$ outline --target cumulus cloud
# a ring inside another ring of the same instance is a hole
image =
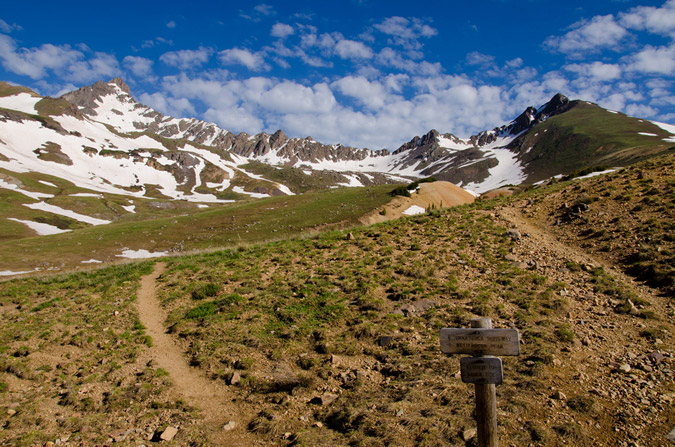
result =
[[[344,39],[337,42],[335,46],[335,52],[341,59],[369,59],[373,57],[373,53],[371,49],[363,43],[356,41]]]
[[[576,73],[582,76],[591,78],[600,81],[611,81],[620,78],[622,71],[619,65],[615,64],[607,64],[596,61],[596,62],[585,64],[571,64],[564,67],[565,70]]]
[[[284,38],[294,34],[295,31],[293,27],[290,25],[282,23],[277,23],[272,27],[271,34],[273,37]]]
[[[159,59],[167,65],[173,66],[183,70],[187,70],[196,69],[200,67],[208,61],[213,51],[211,48],[200,47],[196,50],[182,50],[167,52],[161,55]]]
[[[270,68],[265,64],[264,55],[260,52],[254,53],[244,49],[234,48],[221,51],[219,54],[220,61],[224,64],[233,64],[246,66],[249,70],[256,71],[268,70]]]
[[[172,29],[176,28],[176,23],[173,19],[166,24],[166,26],[167,28]]]
[[[495,57],[490,55],[485,54],[475,51],[468,54],[466,58],[466,64],[473,66],[488,66],[493,64],[495,60]]]
[[[77,62],[68,66],[65,73],[62,77],[69,80],[82,83],[112,78],[120,74],[120,70],[119,63],[115,56],[106,53],[96,52],[93,57],[86,60]]]
[[[177,117],[192,116],[196,115],[195,109],[187,98],[175,98],[169,97],[162,93],[157,92],[152,94],[143,93],[139,97],[140,102],[151,107],[156,110],[166,115]]]
[[[627,69],[646,74],[652,74],[671,75],[675,74],[675,43],[674,45],[659,47],[645,46],[642,50],[630,57],[630,63]]]
[[[394,98],[389,93],[383,84],[377,81],[370,81],[361,76],[348,76],[335,81],[331,86],[344,95],[351,97],[355,99],[368,109],[375,110],[381,109],[386,103]],[[394,87],[399,87],[395,83]]]
[[[419,49],[423,45],[418,41],[422,38],[428,38],[437,34],[437,30],[425,23],[421,19],[415,18],[410,19],[398,16],[394,16],[385,19],[379,23],[374,25],[375,29],[389,36],[391,42],[395,45],[400,45],[407,49]]]
[[[59,46],[50,44],[44,44],[39,47],[29,48],[18,48],[16,42],[10,36],[0,35],[0,59],[5,69],[16,74],[28,76],[34,79],[39,79],[47,75],[47,70],[60,70],[79,61],[84,58],[84,54],[80,51],[74,49],[68,45]]]
[[[126,56],[122,62],[124,67],[136,76],[146,78],[152,76],[152,71],[153,61],[149,59],[143,57],[131,56]]]
[[[642,6],[631,9],[628,13],[619,14],[621,24],[631,29],[646,30],[652,33],[675,37],[675,0],[669,0],[661,7],[648,7]]]
[[[551,36],[546,40],[544,45],[550,49],[561,53],[577,57],[590,53],[594,53],[602,49],[617,49],[621,41],[628,35],[628,31],[615,20],[614,16],[610,15],[604,16],[595,16],[590,21],[586,20],[573,25],[573,29],[562,36]]]

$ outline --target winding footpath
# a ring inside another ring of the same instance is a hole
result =
[[[197,369],[190,367],[183,353],[166,332],[164,325],[166,316],[156,296],[156,281],[166,268],[165,264],[157,263],[152,273],[142,278],[137,301],[140,320],[146,328],[146,333],[152,337],[152,344],[149,354],[159,367],[167,371],[172,381],[175,393],[189,405],[201,410],[203,420],[208,429],[209,436],[214,445],[243,446],[260,445],[246,429],[246,418],[239,413],[232,402],[233,396],[224,389],[208,379]],[[232,421],[236,424],[233,429],[226,430],[224,426]]]

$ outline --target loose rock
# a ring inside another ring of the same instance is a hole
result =
[[[163,431],[163,432],[160,436],[160,440],[170,441],[174,438],[178,431],[178,429],[174,427],[170,426]]]

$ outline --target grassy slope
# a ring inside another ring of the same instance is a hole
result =
[[[265,245],[172,259],[160,282],[159,295],[170,314],[167,326],[193,364],[224,387],[236,371],[243,379],[231,387],[241,405],[259,412],[248,426],[269,445],[288,445],[282,434],[290,432],[293,445],[462,445],[461,432],[474,425],[471,415],[472,388],[458,381],[459,358],[439,355],[438,328],[467,326],[474,315],[490,315],[498,328],[512,323],[522,331],[523,355],[518,359],[504,358],[505,382],[498,390],[500,437],[510,445],[619,445],[635,436],[641,445],[660,446],[675,412],[660,396],[674,395],[673,381],[664,377],[638,393],[612,369],[621,352],[669,352],[673,346],[673,324],[653,310],[664,310],[661,300],[646,301],[633,285],[599,267],[580,268],[572,253],[560,260],[525,240],[511,241],[497,215],[501,207],[521,207],[535,221],[549,218],[546,198],[553,195],[556,201],[572,193],[603,194],[608,181],[620,183],[635,174],[634,188],[641,188],[639,181],[654,177],[651,187],[673,187],[672,157],[665,157],[629,171],[597,179],[565,183],[498,202],[485,202],[354,230],[352,240],[342,231],[332,231],[311,239],[282,241]],[[138,275],[148,270],[147,264],[47,279],[23,279],[0,284],[1,312],[9,325],[1,334],[0,407],[18,403],[17,412],[1,436],[11,443],[43,441],[61,436],[82,437],[92,445],[113,429],[144,428],[185,421],[189,410],[167,400],[160,372],[137,365],[142,374],[129,373],[145,341],[130,306]],[[641,205],[658,220],[672,223],[673,203]],[[175,440],[176,445],[187,445],[205,435],[198,423]],[[513,253],[542,255],[532,267],[512,263],[506,256]],[[598,214],[623,200],[611,194],[590,204]],[[435,304],[405,316],[392,311],[424,299]],[[615,242],[622,245],[641,233],[641,226],[630,226]],[[112,332],[100,330],[117,308],[123,318]],[[653,373],[634,369],[635,382],[660,376],[662,368]],[[639,316],[624,313],[628,298],[641,307]],[[656,225],[649,237],[666,239],[668,229]],[[55,424],[43,418],[50,407],[61,415]],[[577,229],[560,226],[561,236],[576,237]],[[156,387],[160,390],[156,397],[137,393]],[[83,432],[75,416],[82,413],[87,430]],[[135,401],[122,418],[118,408]],[[319,404],[332,395],[337,399],[330,405]],[[556,389],[567,396],[552,399]],[[111,418],[95,419],[108,412]]]
[[[306,175],[302,169],[293,167],[274,167],[261,162],[254,161],[242,166],[242,168],[248,171],[283,184],[287,186],[293,191],[299,193],[303,193],[314,190],[326,189],[337,183],[347,181],[344,177],[339,174],[333,172],[313,171],[311,175]]]
[[[300,195],[251,200],[205,210],[195,209],[170,209],[163,212],[169,216],[156,218],[157,210],[148,205],[147,201],[136,200],[142,213],[144,207],[148,214],[126,215],[117,222],[103,226],[81,228],[69,233],[4,241],[0,246],[6,254],[0,261],[0,270],[29,270],[40,264],[68,268],[77,267],[80,262],[94,258],[103,261],[114,261],[123,248],[157,251],[182,251],[211,249],[281,239],[314,233],[332,227],[355,226],[358,218],[390,200],[390,186],[368,188],[344,188]],[[61,196],[55,203],[71,209],[79,209],[75,202],[82,204],[91,201],[101,207],[101,201]],[[119,207],[126,199],[113,197],[107,200],[109,208]],[[21,231],[18,223],[5,220],[2,224],[9,230]],[[21,195],[0,190],[1,195],[14,196],[14,200],[23,200]],[[24,207],[17,205],[13,208],[31,217]],[[107,208],[101,217],[107,218],[111,213]],[[11,208],[4,216],[12,215]]]
[[[532,183],[562,173],[567,173],[590,166],[625,166],[650,157],[657,153],[674,148],[675,144],[662,141],[669,133],[651,123],[618,113],[611,113],[597,106],[579,101],[573,108],[563,114],[555,116],[537,125],[520,145],[523,149],[534,147],[526,154],[521,154],[520,158],[530,163],[526,171],[530,176],[527,182]],[[657,135],[656,137],[639,135],[640,132]]]
[[[624,169],[615,175],[601,176],[577,182],[566,182],[549,189],[545,196],[537,195],[532,204],[525,207],[525,211],[550,228],[559,237],[579,246],[586,251],[608,259],[613,263],[621,266],[628,273],[662,291],[666,295],[675,296],[675,175],[675,153],[653,159]],[[580,202],[586,203],[590,209],[577,215],[570,213],[569,208]]]

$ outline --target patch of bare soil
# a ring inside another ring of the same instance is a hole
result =
[[[411,197],[397,196],[387,204],[379,209],[374,211],[359,220],[365,225],[369,225],[402,217],[404,211],[415,205],[425,209],[433,207],[437,209],[471,203],[475,200],[475,196],[450,182],[440,181],[425,183],[421,183],[417,192],[413,192]]]
[[[256,445],[255,440],[246,429],[247,422],[250,418],[243,412],[241,407],[233,404],[233,396],[215,383],[205,378],[199,370],[190,367],[182,351],[175,343],[164,327],[165,315],[155,295],[156,280],[165,271],[165,264],[157,263],[152,274],[143,277],[138,296],[138,308],[140,320],[146,327],[147,334],[151,336],[153,342],[148,354],[156,364],[168,372],[174,387],[175,397],[184,399],[189,405],[200,409],[204,420],[207,425],[211,440],[215,445],[246,446]]]

